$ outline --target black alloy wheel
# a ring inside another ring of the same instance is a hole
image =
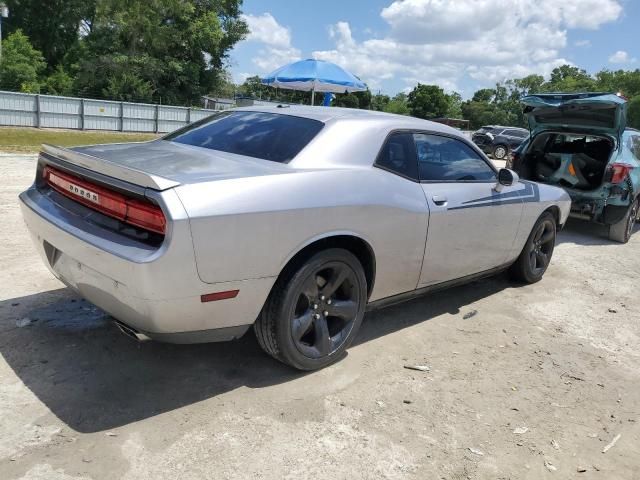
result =
[[[311,370],[321,368],[337,360],[351,343],[358,330],[363,317],[367,299],[367,281],[361,264],[353,254],[343,249],[334,248],[318,252],[299,266],[286,273],[276,282],[269,299],[254,327],[259,344],[271,356],[298,369]]]
[[[535,231],[529,250],[529,260],[531,269],[535,276],[543,272],[548,267],[555,244],[556,230],[554,221],[550,219],[546,219],[545,221],[540,223]]]
[[[293,341],[300,352],[304,355],[311,358],[319,358],[332,354],[342,346],[352,329],[359,310],[359,294],[356,274],[350,266],[341,262],[330,262],[320,267],[309,275],[303,284],[298,297],[291,321],[291,329]]]
[[[541,280],[549,265],[553,254],[556,238],[556,221],[554,216],[549,212],[544,212],[537,220],[519,256],[510,268],[510,272],[513,278],[524,283],[534,283]]]

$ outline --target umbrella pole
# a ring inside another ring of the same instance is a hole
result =
[[[315,89],[316,88],[312,88],[311,95],[311,106],[315,105],[314,104],[315,90]]]

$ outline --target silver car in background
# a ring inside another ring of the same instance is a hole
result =
[[[515,278],[526,283],[541,280],[553,253],[556,231],[566,222],[571,202],[563,189],[519,180],[514,171],[496,169],[475,145],[451,127],[413,118],[368,111],[333,108],[283,106],[240,109],[220,113],[151,142],[89,146],[66,149],[45,145],[40,155],[34,184],[20,196],[23,215],[40,255],[53,274],[88,300],[111,314],[123,331],[137,337],[179,343],[222,341],[241,337],[253,324],[258,342],[269,355],[296,368],[308,370],[322,367],[338,359],[356,335],[366,308],[392,303],[425,292],[509,269]]]

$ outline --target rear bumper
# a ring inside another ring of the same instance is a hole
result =
[[[629,207],[630,203],[625,204],[625,202],[618,199],[616,203],[608,203],[603,199],[577,199],[573,201],[570,214],[571,217],[594,222],[606,225],[612,225],[622,220]]]
[[[35,188],[31,188],[19,195],[23,217],[38,252],[51,272],[64,283],[92,303],[135,330],[153,339],[179,343],[191,343],[233,339],[240,335],[255,321],[276,278],[265,278],[207,284],[198,279],[188,221],[174,191],[163,192],[163,199],[173,213],[170,230],[164,243],[155,250],[132,242],[108,237],[89,225],[65,216],[70,214],[59,209]],[[208,293],[239,289],[238,297],[202,304],[200,296]]]

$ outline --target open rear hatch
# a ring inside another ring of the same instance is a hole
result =
[[[521,177],[578,191],[596,191],[607,178],[608,165],[612,155],[620,141],[625,128],[626,100],[616,95],[603,93],[552,94],[530,95],[522,98],[531,133],[531,140],[517,162],[517,169]]]
[[[521,100],[525,107],[524,112],[527,118],[532,136],[546,130],[564,130],[611,135],[619,141],[626,125],[626,99],[613,94],[598,93],[554,94],[556,93],[524,96]]]

